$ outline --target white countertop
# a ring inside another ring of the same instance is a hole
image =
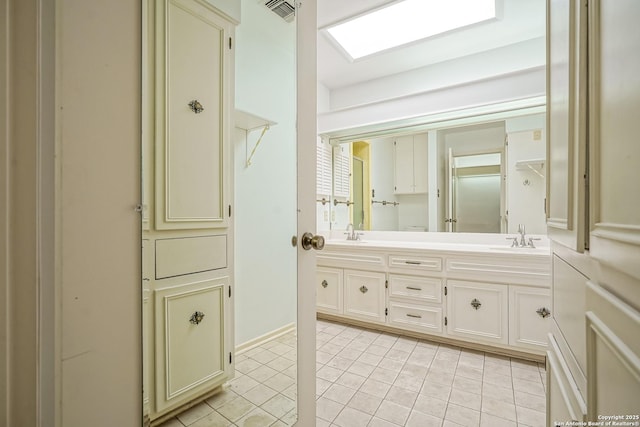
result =
[[[453,252],[471,252],[471,253],[550,256],[549,240],[544,236],[530,236],[540,240],[535,240],[536,248],[523,247],[510,247],[512,240],[507,240],[515,236],[498,234],[462,233],[389,232],[363,232],[359,240],[347,240],[342,231],[329,233],[325,237],[325,249],[353,249],[357,248],[368,249],[390,249],[427,250]]]

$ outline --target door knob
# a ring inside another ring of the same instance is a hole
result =
[[[309,250],[312,248],[318,250],[322,250],[325,244],[325,240],[323,236],[319,235],[314,235],[311,233],[307,232],[303,234],[301,243],[304,250]]]

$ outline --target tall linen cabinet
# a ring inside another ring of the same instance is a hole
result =
[[[633,0],[600,1],[596,0],[547,0],[547,117],[548,139],[547,216],[548,234],[552,240],[553,262],[552,285],[553,319],[547,356],[547,426],[566,425],[568,421],[605,422],[613,417],[616,422],[640,422],[640,339],[640,190],[640,144],[637,137],[640,132],[640,27],[636,24],[640,11],[640,2]]]
[[[144,391],[145,417],[152,422],[211,394],[233,375],[233,308],[232,299],[233,269],[232,172],[230,137],[233,103],[233,45],[234,23],[204,0],[145,0],[143,4],[143,184],[142,225],[144,329]]]

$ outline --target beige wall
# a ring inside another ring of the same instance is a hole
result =
[[[140,46],[141,20],[139,3],[124,0],[102,1],[59,0],[54,3],[40,0],[0,0],[0,238],[4,244],[0,248],[0,426],[141,426],[141,358],[140,217],[133,209],[140,199]],[[54,417],[55,389],[62,404]]]
[[[129,0],[57,0],[57,143],[59,156],[57,162],[57,244],[58,289],[61,307],[60,326],[61,387],[62,409],[60,426],[140,426],[142,412],[141,391],[141,231],[139,214],[133,210],[140,200],[141,22],[141,3]]]
[[[9,280],[8,271],[8,186],[8,146],[7,107],[8,100],[7,69],[8,57],[7,47],[8,39],[8,5],[7,0],[0,0],[0,242],[3,242],[0,246],[0,426],[7,426],[7,405],[8,389],[7,377],[8,373],[7,356],[8,332],[7,317],[9,304],[8,297],[8,284]]]
[[[3,241],[6,245],[1,253],[3,265],[3,285],[0,290],[7,297],[1,299],[5,304],[0,312],[4,332],[8,336],[3,341],[6,348],[2,352],[6,369],[0,377],[6,391],[6,410],[1,412],[4,416],[2,422],[9,426],[35,425],[37,402],[37,311],[37,202],[37,119],[37,54],[36,46],[37,38],[37,1],[2,1],[2,8],[8,21],[3,24],[6,59],[3,63],[3,76],[7,78],[0,109],[4,126],[3,142],[2,147],[5,155],[3,167],[3,195]]]

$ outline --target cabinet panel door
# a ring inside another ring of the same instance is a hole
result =
[[[344,275],[345,296],[344,307],[344,314],[355,318],[377,322],[385,322],[385,273],[368,272],[352,270],[345,270]]]
[[[164,3],[162,7],[157,7],[156,48],[156,112],[155,205],[157,229],[211,228],[227,226],[228,182],[230,115],[229,89],[230,75],[230,50],[226,44],[231,32],[231,24],[206,7],[195,0],[177,0]]]
[[[318,311],[336,314],[341,314],[343,309],[343,270],[337,269],[318,267],[316,271],[316,303]]]
[[[547,0],[547,127],[548,131],[547,146],[547,201],[546,212],[549,237],[581,253],[584,249],[586,215],[585,208],[585,193],[586,183],[583,177],[586,165],[586,105],[584,101],[586,93],[586,60],[585,29],[586,9],[581,1]]]
[[[551,315],[550,296],[550,290],[541,288],[514,286],[509,286],[509,344],[515,346],[539,350],[544,350],[547,346],[547,337],[550,330]]]
[[[450,335],[504,344],[508,344],[508,290],[507,285],[449,280],[447,284],[448,293],[447,298],[447,316],[448,320],[447,331]]]
[[[577,361],[583,375],[586,371],[586,358],[585,347],[586,343],[585,330],[585,287],[588,279],[570,265],[556,255],[553,255],[553,281],[552,296],[553,316],[555,321],[562,332],[571,350]]]
[[[222,383],[227,378],[228,362],[228,350],[225,345],[225,328],[228,321],[228,277],[223,277],[160,290],[155,292],[155,325],[156,407],[157,412],[181,404],[193,397],[206,388],[210,389]]]
[[[640,274],[640,194],[637,187],[640,180],[640,146],[638,142],[640,101],[640,28],[637,21],[640,11],[640,3],[632,0],[610,2],[589,1],[590,33],[589,71],[591,80],[589,96],[590,106],[590,198],[592,225],[590,247],[592,255],[613,269],[621,271],[633,278],[637,287]],[[640,296],[633,286],[618,286],[615,291],[636,305],[640,305]],[[608,280],[609,286],[616,285],[617,279]]]
[[[396,194],[405,194],[414,192],[414,176],[413,159],[414,155],[413,146],[413,136],[398,137],[394,142],[394,190]]]
[[[587,288],[587,379],[587,397],[588,419],[596,422],[599,415],[605,414],[633,416],[638,417],[640,389],[640,324],[640,313],[600,286],[590,282]],[[640,422],[639,418],[627,418],[628,422]]]
[[[547,426],[554,426],[560,423],[566,423],[570,421],[581,422],[585,421],[586,417],[586,404],[580,393],[577,385],[574,381],[573,377],[553,336],[549,335],[549,348],[547,352],[546,374],[547,380],[547,400],[546,404],[547,422]]]
[[[414,193],[428,193],[428,138],[427,134],[414,135],[413,139],[414,143],[413,148],[414,183]]]

